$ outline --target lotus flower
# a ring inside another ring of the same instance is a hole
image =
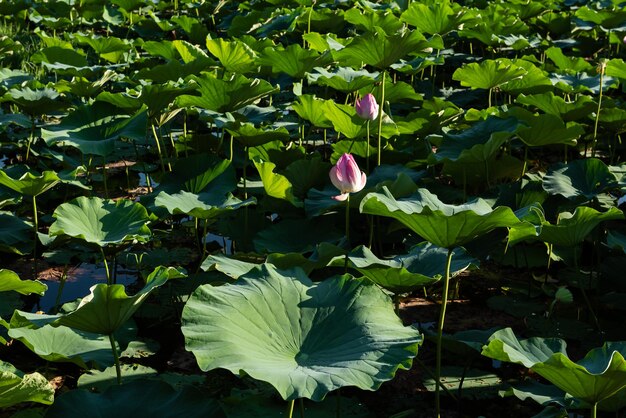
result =
[[[358,115],[362,118],[366,120],[373,120],[377,118],[379,111],[379,107],[374,96],[368,92],[361,100],[357,100],[356,105],[356,111]]]
[[[329,175],[332,183],[342,193],[337,196],[333,196],[333,199],[340,201],[345,201],[348,197],[350,193],[359,192],[365,187],[366,181],[366,174],[360,170],[356,162],[351,154],[343,154],[337,162],[336,165],[331,168]]]

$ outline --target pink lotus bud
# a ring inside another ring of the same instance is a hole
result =
[[[366,120],[373,120],[377,118],[379,111],[379,107],[374,96],[368,92],[361,100],[357,100],[356,105],[356,111],[358,115],[362,118]]]
[[[329,175],[332,183],[342,194],[333,197],[333,199],[341,201],[348,199],[348,194],[361,191],[365,187],[366,181],[366,174],[360,170],[356,162],[351,154],[343,154],[337,162],[336,165],[331,168]]]

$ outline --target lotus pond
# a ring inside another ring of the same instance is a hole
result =
[[[14,0],[0,2],[0,418],[155,417],[517,417],[623,416],[626,405],[626,222],[626,149],[621,136],[626,130],[626,10],[621,0],[316,1]]]

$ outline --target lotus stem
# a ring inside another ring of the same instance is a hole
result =
[[[101,254],[103,259],[105,270],[107,280],[107,284],[111,286],[112,282],[109,268],[108,263],[106,259],[106,255],[105,255],[103,247],[100,247]]]
[[[382,156],[381,147],[382,121],[383,109],[385,101],[385,86],[386,70],[383,70],[382,74],[381,93],[381,98],[379,107],[378,120],[378,137],[377,148],[378,152],[377,159],[377,166],[381,166],[381,154]]]
[[[34,232],[33,261],[34,279],[36,280],[38,275],[37,254],[38,232],[38,218],[36,201],[36,197],[34,194],[32,197],[33,214]]]
[[[106,157],[103,156],[102,169],[103,178],[103,182],[105,197],[107,200],[109,197],[107,180],[106,161]]]
[[[367,143],[366,148],[366,171],[369,176],[370,172],[370,168],[369,170],[370,162],[370,144],[369,140],[370,136],[370,122],[371,121],[367,120],[366,125],[366,139]]]
[[[289,418],[293,418],[293,414],[295,399],[290,401],[289,402],[287,409],[287,417]]]
[[[440,410],[440,385],[439,385],[441,374],[441,360],[442,338],[446,310],[450,276],[450,271],[453,249],[449,248],[447,256],[445,276],[444,279],[442,295],[442,304],[440,310],[438,325],[436,347],[436,365],[435,378],[437,383],[435,392],[436,414],[437,418],[441,417]]]
[[[345,221],[345,228],[346,228],[345,232],[347,249],[345,258],[344,267],[344,273],[347,273],[350,248],[350,237],[349,230],[350,222],[349,224],[350,204],[350,195],[348,192],[348,196],[346,200]]]
[[[153,134],[156,144],[159,156],[160,163],[163,174],[166,172],[165,167],[162,150],[159,137],[156,130],[154,123],[151,123],[151,126]]]
[[[31,119],[31,130],[29,138],[27,144],[27,148],[25,157],[25,161],[28,161],[29,157],[30,151],[31,146],[34,140],[35,125],[35,121],[33,116]]]
[[[492,88],[489,89],[488,100],[488,106],[489,108],[492,107]]]
[[[606,66],[606,61],[602,60],[599,65],[600,77],[599,98],[594,127],[593,141],[592,148],[592,157],[596,157],[595,156],[597,141],[597,133],[601,108],[603,93],[603,84],[604,74]]]
[[[118,385],[122,385],[122,378],[120,362],[118,353],[117,352],[115,337],[114,336],[112,332],[110,335],[109,333],[109,339],[115,363],[117,380]]]
[[[594,402],[591,408],[591,415],[590,413],[591,418],[596,418],[597,414],[597,402]]]

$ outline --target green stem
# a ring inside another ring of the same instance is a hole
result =
[[[381,147],[382,121],[383,108],[385,101],[385,84],[386,72],[384,69],[382,74],[381,95],[381,100],[379,105],[378,122],[378,137],[377,148],[378,152],[377,159],[377,165],[380,166],[381,164],[381,154],[382,156]]]
[[[120,362],[118,353],[117,352],[116,344],[114,336],[112,332],[110,335],[109,333],[109,338],[113,355],[115,363],[117,379],[118,386],[122,384],[122,378]]]
[[[526,145],[525,144],[524,159],[522,171],[520,178],[524,176],[527,168],[528,154],[528,146]]]
[[[160,163],[163,174],[166,172],[165,167],[162,151],[160,141],[154,124],[152,122],[151,126],[154,138],[156,143],[159,156]]]
[[[102,255],[105,268],[106,276],[107,280],[107,284],[110,285],[112,284],[110,272],[109,268],[104,251],[103,247],[100,247],[101,255]]]
[[[489,108],[492,107],[492,90],[490,87],[489,91],[488,100],[488,106]]]
[[[605,69],[605,63],[602,61],[600,64],[600,80],[599,95],[598,106],[595,119],[593,139],[592,150],[592,157],[595,157],[597,138],[597,133],[601,108],[603,93],[603,80]]]
[[[596,418],[597,414],[597,401],[595,404],[594,402],[591,408],[591,418]]]
[[[289,418],[293,418],[293,414],[295,399],[290,401],[289,402],[287,410],[287,417]]]
[[[103,179],[104,191],[106,200],[107,199],[109,198],[108,188],[107,179],[106,163],[106,159],[103,155],[103,164],[102,169]]]
[[[345,225],[346,230],[345,230],[347,250],[346,253],[344,267],[344,273],[347,273],[350,248],[350,236],[349,232],[350,225],[349,221],[350,207],[350,197],[349,193],[346,200],[345,223],[346,227]]]
[[[450,275],[450,269],[453,252],[453,249],[448,249],[445,274],[442,295],[442,301],[438,323],[436,353],[436,366],[435,377],[437,382],[435,395],[436,407],[436,416],[440,418],[440,388],[439,384],[441,375],[441,359],[442,339],[445,317]]]
[[[370,170],[369,172],[370,158],[370,140],[369,142],[370,134],[370,122],[371,121],[367,120],[366,125],[366,139],[367,143],[366,150],[366,171],[369,176]]]
[[[38,275],[37,251],[38,235],[38,218],[36,201],[36,197],[34,194],[32,197],[33,214],[34,232],[33,260],[34,279],[36,280]]]

